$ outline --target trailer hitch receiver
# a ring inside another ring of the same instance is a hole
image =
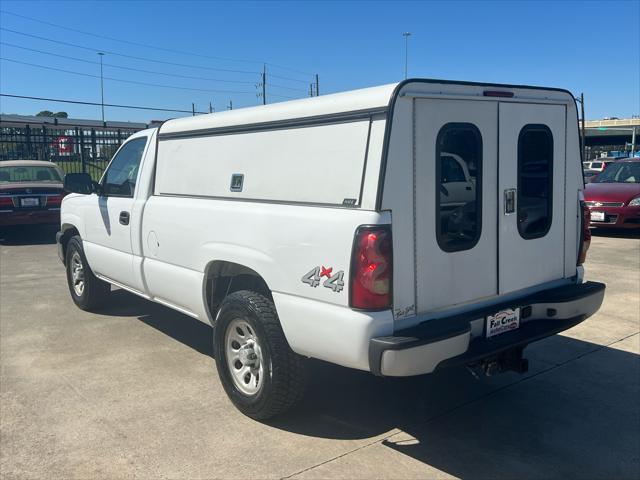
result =
[[[523,374],[528,371],[528,360],[523,357],[523,347],[518,347],[504,351],[499,354],[483,359],[467,366],[474,376],[479,377],[475,372],[479,371],[486,376],[492,376],[496,374],[511,371]]]

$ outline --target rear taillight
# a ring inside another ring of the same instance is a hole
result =
[[[62,194],[58,195],[49,195],[46,199],[46,206],[49,207],[59,207],[61,204],[64,195]]]
[[[581,265],[585,262],[588,249],[589,249],[591,238],[591,233],[589,228],[590,222],[590,211],[583,200],[580,203],[582,223],[581,235],[581,239],[579,252],[577,264]]]
[[[11,197],[5,196],[0,196],[0,207],[13,207],[13,201]]]
[[[391,292],[393,267],[392,262],[392,238],[390,226],[360,226],[356,232],[352,260],[350,280],[350,304],[352,308],[367,310],[381,310],[390,308],[392,303]]]

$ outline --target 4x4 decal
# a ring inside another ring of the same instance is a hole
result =
[[[343,290],[344,286],[344,271],[339,271],[332,275],[333,267],[317,266],[304,275],[301,280],[302,282],[315,288],[320,284],[322,277],[326,277],[326,279],[323,283],[323,287],[332,289],[332,291],[337,293]]]

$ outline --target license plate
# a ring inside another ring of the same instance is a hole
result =
[[[23,207],[35,207],[39,206],[39,199],[37,198],[22,198],[20,201],[20,205]]]
[[[592,211],[590,214],[591,221],[597,221],[604,222],[605,220],[605,212]]]
[[[498,312],[493,315],[487,316],[486,325],[486,336],[487,338],[520,328],[519,327],[520,313],[520,308],[513,309],[506,309]]]

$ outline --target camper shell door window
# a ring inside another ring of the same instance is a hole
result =
[[[548,126],[540,124],[529,124],[524,126],[520,132],[518,140],[518,185],[517,194],[518,229],[520,236],[525,239],[534,239],[544,237],[550,229],[552,220],[553,172],[553,135]]]
[[[477,127],[470,123],[447,123],[439,131],[436,142],[436,227],[437,241],[441,249],[447,252],[453,252],[472,249],[477,243],[481,235],[482,200],[482,136]]]

